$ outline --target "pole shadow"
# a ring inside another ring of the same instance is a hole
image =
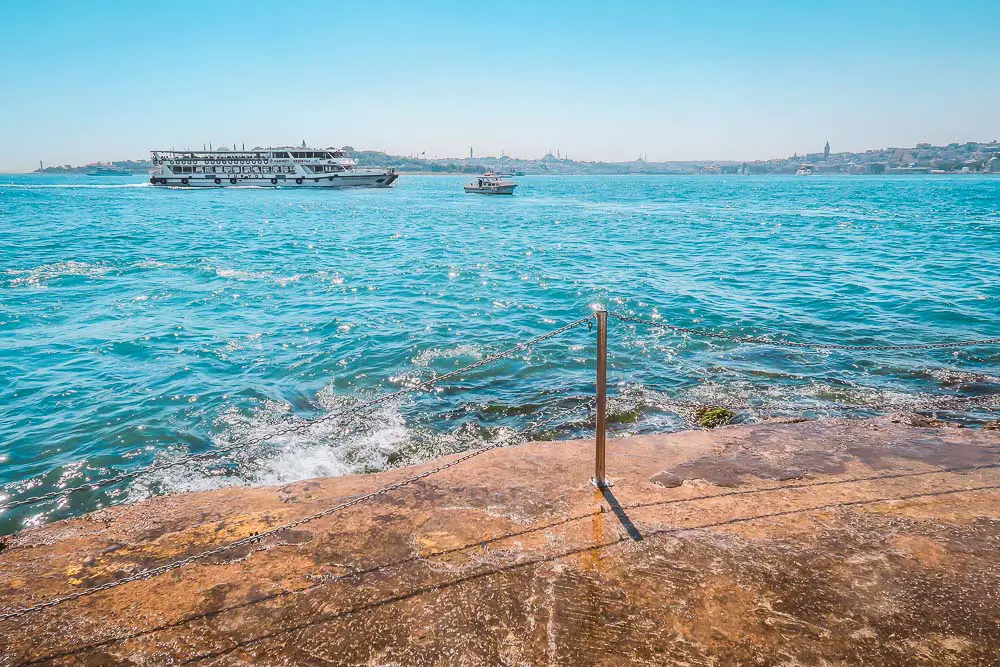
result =
[[[600,489],[604,498],[621,524],[626,530],[630,538],[634,541],[643,541],[643,535],[632,521],[609,487],[603,484]]]

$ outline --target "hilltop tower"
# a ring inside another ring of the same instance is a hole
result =
[[[830,145],[828,141],[827,141],[824,148],[824,161],[827,161],[829,157],[830,151]]]

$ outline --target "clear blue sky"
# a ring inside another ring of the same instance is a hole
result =
[[[144,156],[150,147],[199,147],[205,143],[352,145],[359,148],[443,156],[500,152],[531,158],[559,148],[573,158],[626,160],[645,152],[650,160],[767,158],[820,150],[827,139],[835,151],[1000,138],[1000,0],[933,1],[729,2],[463,2],[340,0],[333,2],[65,2],[47,1],[0,4],[0,171],[28,170],[42,160],[49,164]]]

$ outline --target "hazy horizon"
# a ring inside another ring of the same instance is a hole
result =
[[[145,158],[151,148],[281,144],[344,145],[402,155],[458,157],[475,154],[537,158],[552,150],[576,160],[621,162],[645,155],[649,161],[752,161],[819,151],[828,140],[834,152],[997,139],[1000,135],[1000,92],[993,83],[1000,50],[995,34],[1000,4],[974,1],[955,6],[899,2],[867,3],[851,1],[829,6],[778,3],[634,4],[622,9],[594,3],[506,3],[499,13],[480,14],[459,3],[281,6],[245,3],[237,14],[222,6],[200,6],[196,15],[162,13],[154,7],[132,3],[8,5],[1,10],[0,73],[8,103],[0,108],[0,172],[32,171],[36,166]]]
[[[660,163],[708,163],[713,164],[765,162],[769,160],[790,158],[794,155],[736,160],[723,158],[719,159],[703,158],[654,160],[648,157],[645,162],[653,164]],[[138,156],[121,156],[100,161],[88,160],[77,163],[44,163],[44,167],[60,167],[64,166],[81,167],[100,162],[105,164],[113,162],[146,160],[150,157],[145,154]],[[389,154],[395,157],[405,158],[410,157],[429,160],[461,160],[468,159],[470,155],[409,155]],[[563,155],[562,159],[578,162],[614,164],[627,164],[637,161],[637,158],[617,160],[596,159],[592,160],[578,159],[570,155]],[[914,149],[916,145],[882,146],[851,150],[847,149],[831,150],[831,155],[844,152],[851,153],[862,153],[868,150],[889,149]],[[296,147],[300,144],[290,143],[274,144],[270,145],[253,143],[245,143],[245,150],[249,150],[255,147],[275,148],[280,147]],[[518,160],[540,160],[546,155],[523,156],[504,154],[503,157]],[[0,173],[18,174],[34,172],[40,166],[36,163],[34,167],[22,170],[0,171]],[[226,145],[212,145],[212,149],[244,150],[243,146],[238,144],[234,149],[232,144]],[[473,157],[485,160],[501,158],[499,154],[477,154]],[[321,143],[307,144],[311,148],[324,148],[335,147],[335,144],[325,144]],[[805,157],[807,152],[814,154],[823,152],[821,148],[798,152],[798,157]],[[170,148],[170,150],[202,150],[200,146]],[[366,152],[373,150],[358,146],[351,146],[355,151]],[[984,143],[984,140],[969,140],[975,143]],[[444,175],[455,175],[450,172],[443,172]],[[985,141],[996,142],[995,139]],[[555,148],[552,155],[556,154]]]

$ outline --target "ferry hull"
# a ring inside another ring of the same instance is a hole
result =
[[[205,177],[197,174],[186,178],[175,176],[151,176],[150,183],[157,186],[189,188],[252,187],[313,188],[328,188],[367,187],[381,188],[390,187],[399,176],[394,171],[362,174],[340,174],[324,176],[310,176],[279,178],[255,177],[251,175],[232,177]]]

